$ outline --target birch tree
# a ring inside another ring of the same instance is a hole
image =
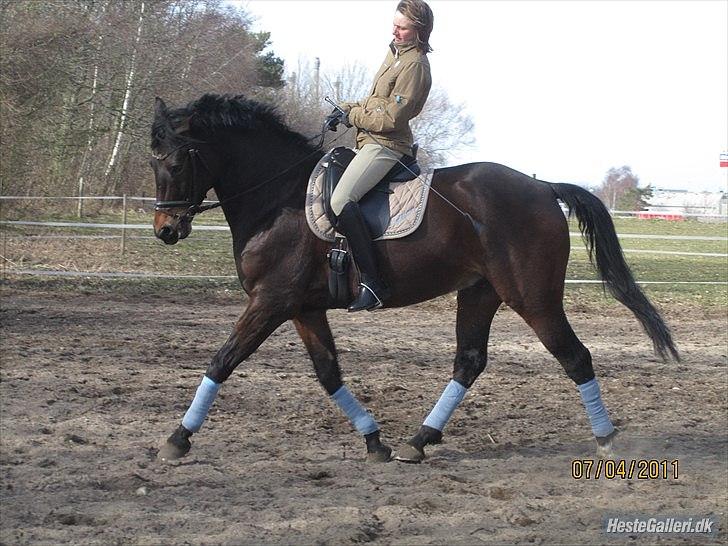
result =
[[[107,189],[110,185],[111,194],[115,192],[115,183],[109,184],[108,181],[111,171],[115,165],[126,124],[127,116],[136,67],[136,58],[141,38],[144,20],[145,1],[143,0],[140,5],[139,16],[136,34],[132,47],[128,73],[126,80],[124,95],[120,113],[118,127],[115,138],[110,157],[104,172],[104,179],[107,180]]]

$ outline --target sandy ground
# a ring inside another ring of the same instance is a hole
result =
[[[194,436],[191,455],[170,465],[154,459],[159,444],[178,424],[213,353],[226,338],[244,303],[238,294],[213,298],[191,308],[192,288],[173,297],[52,289],[52,284],[31,290],[7,282],[2,288],[0,543],[5,544],[51,543],[100,544],[427,544],[534,543],[726,543],[728,485],[726,316],[670,307],[665,310],[683,356],[682,364],[662,363],[652,355],[650,344],[627,310],[570,310],[573,326],[593,355],[604,398],[620,433],[616,458],[678,460],[679,476],[666,479],[572,479],[571,460],[593,457],[594,443],[575,387],[526,326],[509,308],[498,312],[491,337],[490,364],[447,426],[444,444],[430,447],[424,464],[366,464],[364,444],[317,384],[309,360],[290,323],[280,328],[225,384],[204,429]],[[413,308],[349,315],[339,310],[329,313],[347,383],[379,420],[385,440],[395,447],[413,434],[449,380],[454,347],[454,299],[443,298]],[[716,537],[638,535],[605,536],[601,530],[605,515],[716,516],[722,528]]]

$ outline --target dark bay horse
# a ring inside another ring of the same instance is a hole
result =
[[[440,442],[445,424],[471,385],[486,367],[489,331],[495,312],[503,302],[516,311],[530,326],[577,386],[596,437],[598,452],[607,453],[616,432],[602,403],[589,352],[572,330],[563,309],[564,280],[570,248],[568,226],[559,199],[576,215],[593,263],[608,290],[635,314],[661,358],[679,358],[668,328],[635,281],[625,261],[609,213],[599,199],[579,186],[539,181],[499,164],[476,163],[435,170],[431,187],[446,199],[431,196],[421,227],[407,237],[375,243],[384,278],[393,292],[385,307],[405,306],[457,291],[456,352],[452,379],[417,433],[397,451],[398,459],[419,463],[424,457],[424,446]],[[157,192],[154,234],[169,245],[189,235],[192,219],[210,188],[215,189],[231,231],[238,278],[250,301],[229,338],[213,358],[181,424],[160,449],[160,459],[180,458],[190,450],[190,436],[199,430],[222,383],[285,321],[292,320],[311,357],[319,382],[365,438],[369,460],[388,461],[392,450],[380,441],[379,426],[343,383],[334,342],[325,312],[333,306],[327,284],[327,253],[332,245],[315,237],[303,214],[308,176],[323,153],[285,126],[272,107],[241,97],[206,95],[182,108],[168,109],[160,98],[156,101],[151,143]],[[352,291],[358,282],[351,273]]]

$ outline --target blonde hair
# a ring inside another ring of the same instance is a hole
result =
[[[416,34],[416,45],[418,50],[424,53],[428,53],[432,51],[429,41],[430,35],[433,29],[434,20],[434,16],[432,11],[428,4],[422,0],[401,0],[398,5],[396,10],[413,22],[415,26]]]

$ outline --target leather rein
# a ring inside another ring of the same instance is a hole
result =
[[[185,200],[155,201],[154,210],[163,212],[167,215],[182,222],[187,221],[191,222],[195,215],[221,206],[225,203],[236,199],[254,191],[289,172],[302,164],[316,154],[323,146],[326,130],[325,126],[321,133],[306,140],[308,141],[319,139],[312,152],[273,176],[254,186],[227,198],[208,205],[201,205],[206,196],[206,192],[197,202],[194,201],[195,181],[197,177],[197,163],[200,163],[210,176],[214,176],[197,148],[189,148],[187,152],[190,158],[192,172],[192,176]],[[159,161],[163,161],[177,151],[189,145],[191,142],[184,142],[163,155],[152,154],[153,158]],[[171,209],[186,208],[184,212],[172,214]],[[332,143],[345,135],[345,132],[332,141]],[[202,140],[194,142],[205,144]]]

